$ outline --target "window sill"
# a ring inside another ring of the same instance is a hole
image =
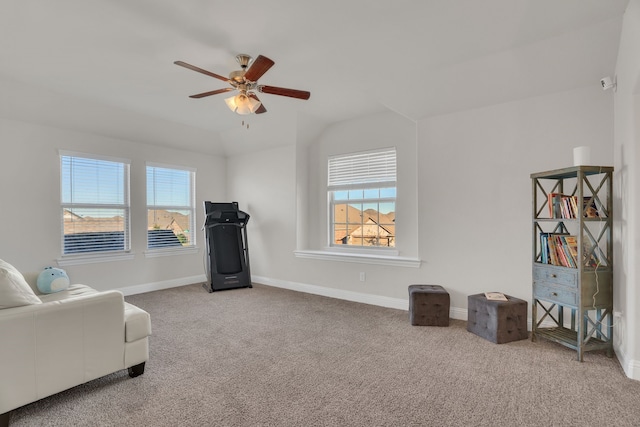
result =
[[[421,264],[421,259],[404,257],[385,254],[374,254],[370,253],[324,250],[297,250],[293,252],[297,258],[312,259],[357,263],[403,267],[419,268]]]
[[[65,266],[86,264],[107,262],[129,260],[134,259],[135,255],[131,252],[119,252],[117,253],[105,253],[97,254],[75,255],[64,256],[56,260],[59,267]]]
[[[195,246],[189,246],[187,247],[175,248],[157,249],[153,249],[144,251],[145,258],[154,258],[159,257],[180,255],[195,254],[199,252],[199,247]]]

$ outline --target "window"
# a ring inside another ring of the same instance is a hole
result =
[[[129,160],[92,157],[61,152],[61,190],[62,236],[62,251],[63,255],[124,251],[130,250],[129,216],[130,209],[129,200]]]
[[[146,169],[147,183],[147,249],[162,249],[192,247],[195,245],[194,235],[195,215],[195,171],[190,169],[148,164]]]
[[[330,157],[328,164],[328,193],[330,209],[330,246],[347,245],[361,247],[396,247],[395,218],[396,194],[396,150],[393,148],[382,150]]]

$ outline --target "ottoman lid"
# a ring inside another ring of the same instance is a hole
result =
[[[411,293],[416,292],[439,293],[448,293],[442,286],[438,285],[413,284],[409,286],[409,292]]]

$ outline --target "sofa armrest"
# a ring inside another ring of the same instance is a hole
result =
[[[124,368],[124,297],[119,291],[107,291],[33,305],[0,310],[0,379],[0,413],[4,413],[23,405]]]

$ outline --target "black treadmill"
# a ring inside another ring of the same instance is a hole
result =
[[[205,214],[205,222],[204,226],[207,251],[206,269],[207,281],[203,286],[209,292],[241,288],[252,288],[251,280],[246,226],[251,215],[238,209],[238,202],[222,203],[213,203],[205,200],[204,204]]]

